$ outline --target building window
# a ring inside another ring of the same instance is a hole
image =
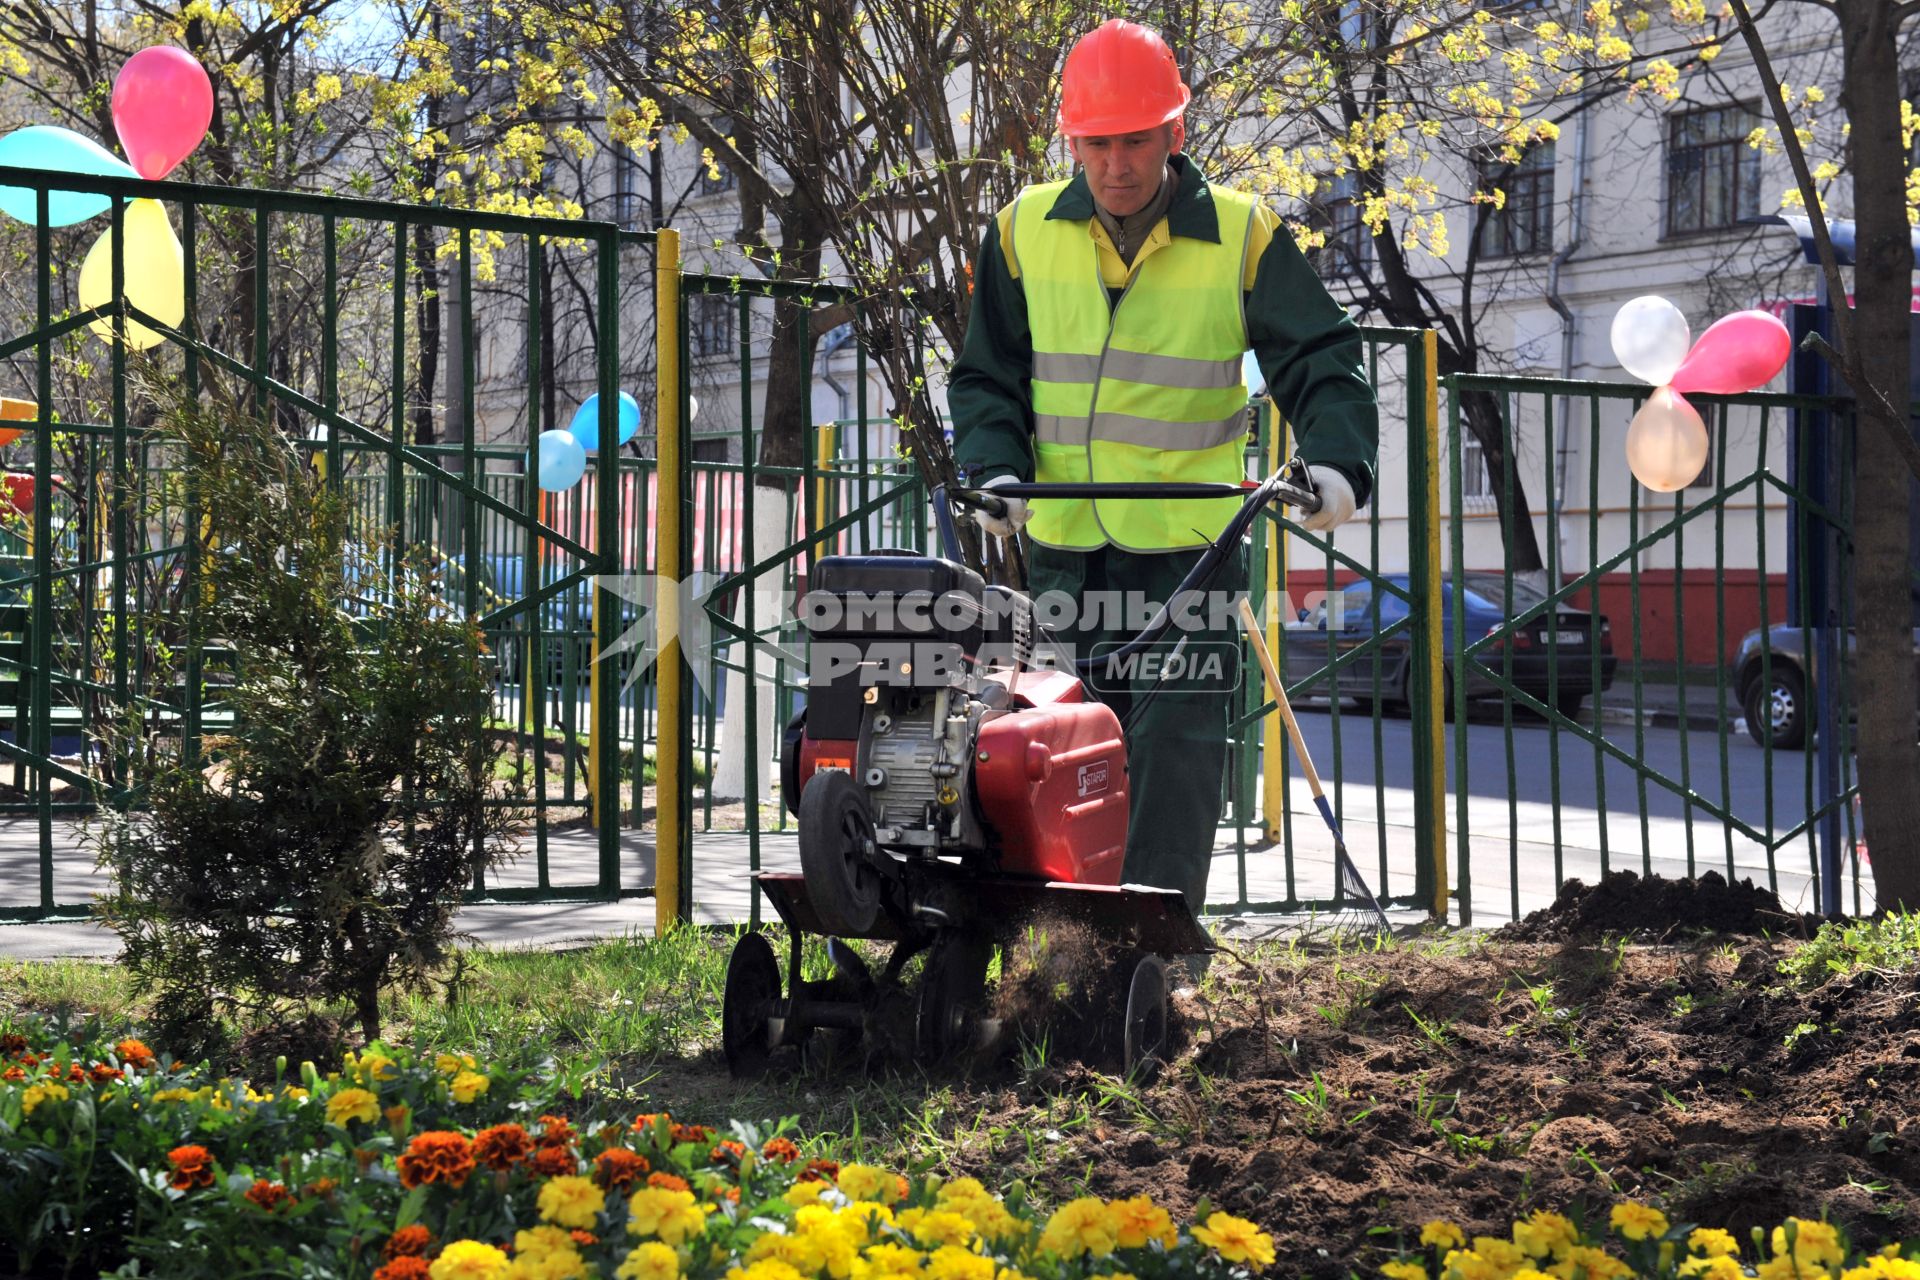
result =
[[[1749,134],[1762,123],[1757,111],[1745,104],[1683,113],[1670,118],[1667,164],[1667,200],[1666,235],[1677,236],[1736,226],[1742,218],[1757,216],[1761,174],[1760,153],[1746,144]]]
[[[1362,203],[1358,197],[1358,182],[1350,172],[1331,179],[1311,215],[1312,225],[1326,233],[1325,243],[1317,253],[1314,265],[1321,276],[1328,278],[1366,276],[1372,264],[1372,235],[1362,215]]]
[[[1481,224],[1479,254],[1488,259],[1549,251],[1553,242],[1555,146],[1551,141],[1530,147],[1516,165],[1498,161],[1483,162],[1479,173],[1482,191],[1505,191],[1503,205],[1485,210],[1485,221]]]
[[[697,295],[688,299],[688,313],[689,353],[696,358],[710,358],[733,353],[738,322],[735,299],[723,296]]]
[[[1461,438],[1460,458],[1461,470],[1461,497],[1464,502],[1491,498],[1493,494],[1483,445],[1471,432],[1463,431]]]

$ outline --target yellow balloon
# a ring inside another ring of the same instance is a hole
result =
[[[1700,415],[1683,396],[1666,385],[1656,389],[1633,418],[1626,437],[1626,456],[1633,474],[1646,488],[1663,493],[1675,492],[1692,483],[1706,465],[1710,439]]]
[[[135,199],[126,206],[122,229],[125,247],[124,292],[133,306],[160,322],[177,328],[185,316],[184,254],[163,206],[152,199]],[[81,306],[88,309],[112,301],[112,229],[110,224],[85,258],[78,283]],[[127,344],[134,350],[145,350],[165,340],[163,335],[128,317]],[[114,320],[103,318],[91,322],[92,331],[110,343],[114,338]]]

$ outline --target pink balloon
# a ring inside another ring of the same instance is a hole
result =
[[[1764,311],[1748,310],[1722,317],[1701,334],[1668,384],[1681,393],[1742,394],[1764,385],[1784,368],[1791,354],[1791,336],[1781,320]]]
[[[206,134],[213,112],[213,89],[204,67],[186,51],[172,46],[155,46],[137,52],[124,64],[115,80],[111,101],[113,122],[129,163],[143,177],[154,181],[166,177],[197,147]]]

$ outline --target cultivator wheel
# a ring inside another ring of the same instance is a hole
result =
[[[1134,964],[1129,982],[1124,1018],[1123,1065],[1127,1075],[1151,1076],[1164,1063],[1170,1048],[1168,972],[1165,962],[1159,956],[1147,955]]]
[[[755,1076],[765,1070],[771,1053],[770,1020],[780,1012],[782,1003],[780,968],[771,946],[763,935],[753,931],[743,936],[733,950],[728,961],[723,1000],[723,1050],[731,1074],[737,1078]]]
[[[806,784],[799,807],[798,843],[806,889],[824,933],[852,937],[867,935],[879,914],[882,881],[873,861],[877,851],[873,822],[860,789],[848,772],[834,770],[817,772]]]
[[[992,953],[991,940],[979,934],[955,930],[942,937],[930,952],[920,981],[916,1025],[916,1055],[928,1065],[942,1064],[973,1049],[976,1043],[979,1020],[984,1010],[987,973]]]

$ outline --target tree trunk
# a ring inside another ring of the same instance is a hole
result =
[[[1914,482],[1891,436],[1912,430],[1904,412],[1910,397],[1911,278],[1914,262],[1903,187],[1908,163],[1901,130],[1901,82],[1893,7],[1882,0],[1843,0],[1838,7],[1845,60],[1841,103],[1851,123],[1852,170],[1857,214],[1854,350],[1845,354],[1869,378],[1872,390],[1858,393],[1859,412],[1853,570],[1857,657],[1858,755],[1864,818],[1878,905],[1883,910],[1920,908],[1920,747],[1916,744],[1915,709],[1919,698],[1912,654],[1914,617],[1909,514]]]
[[[1469,433],[1481,448],[1491,494],[1500,518],[1509,569],[1515,572],[1539,572],[1545,565],[1533,520],[1526,482],[1517,455],[1509,461],[1508,440],[1496,394],[1482,389],[1459,391],[1463,419]],[[1444,371],[1447,361],[1443,353],[1440,364]],[[1549,529],[1548,537],[1556,536],[1556,531]]]

